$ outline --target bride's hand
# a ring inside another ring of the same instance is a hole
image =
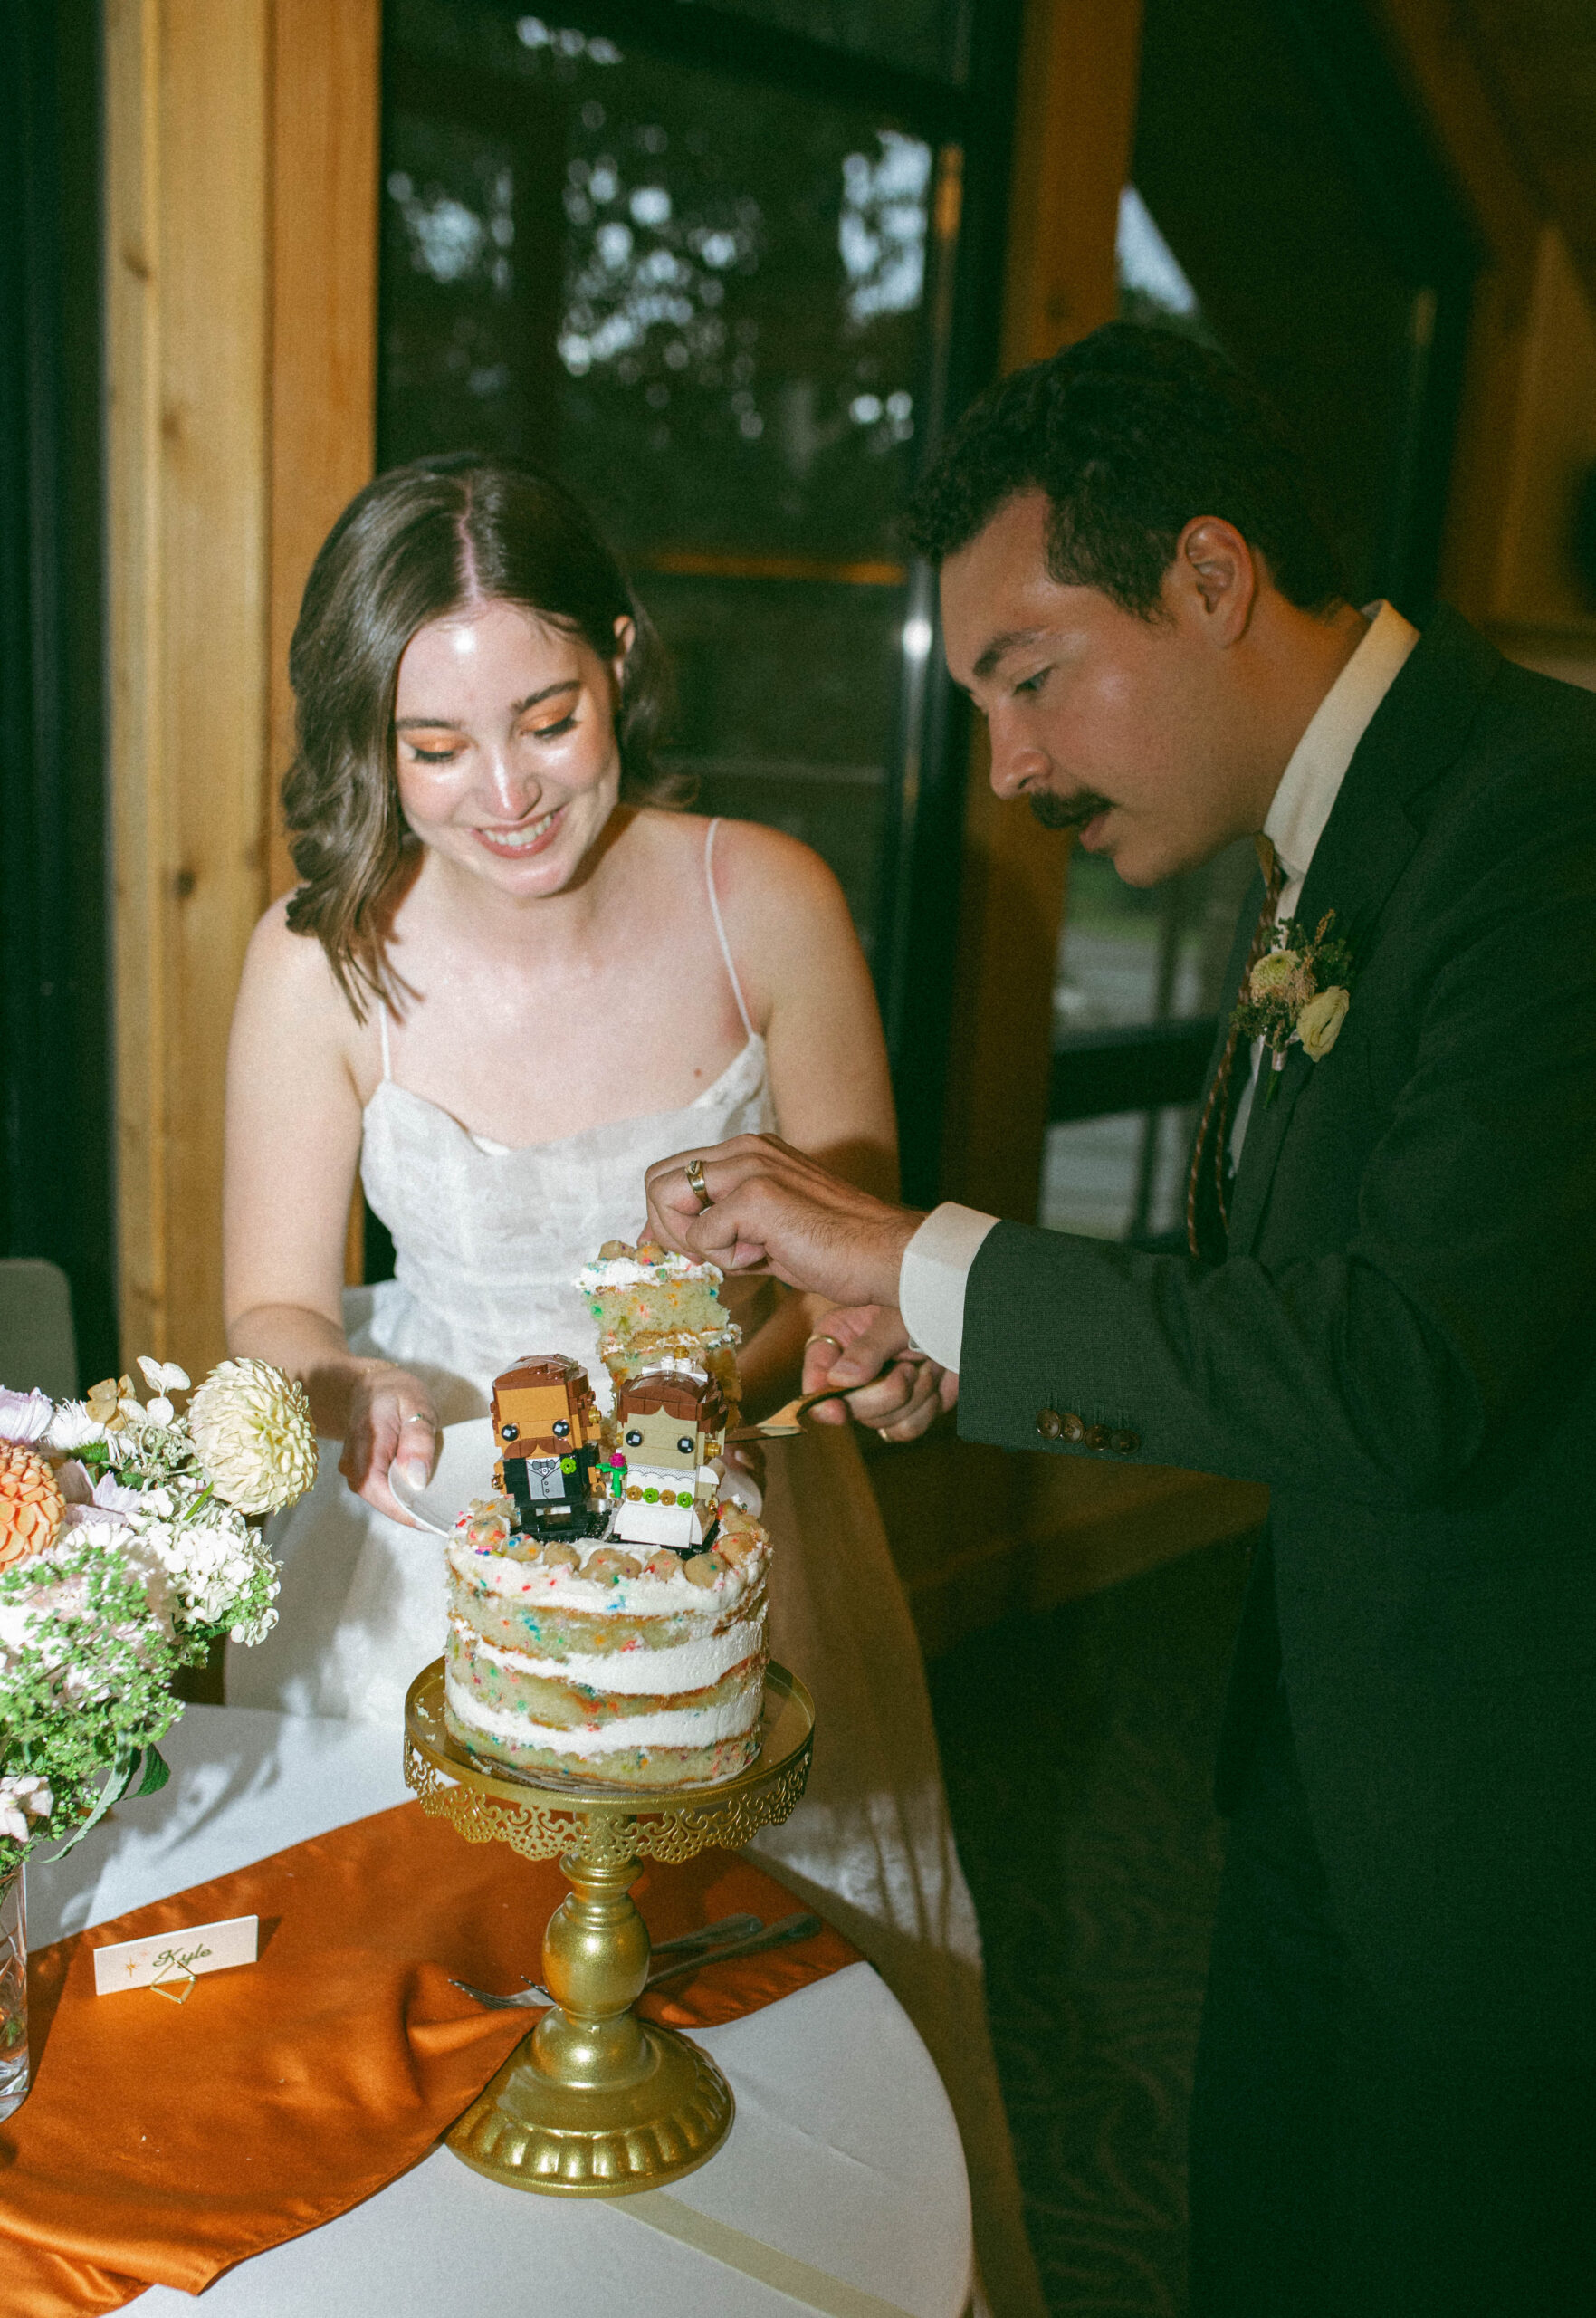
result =
[[[809,1413],[817,1422],[837,1423],[852,1419],[871,1426],[886,1441],[907,1442],[923,1433],[937,1415],[955,1403],[959,1378],[922,1355],[910,1352],[910,1337],[898,1311],[894,1307],[868,1305],[831,1309],[824,1314],[806,1346],[802,1390],[808,1394],[836,1379],[841,1388],[856,1379],[865,1380],[844,1397],[817,1403]],[[887,1361],[894,1363],[884,1375],[880,1373]]]
[[[352,1490],[388,1518],[412,1528],[418,1527],[394,1497],[387,1480],[390,1465],[402,1460],[419,1489],[431,1477],[441,1439],[433,1401],[421,1381],[398,1366],[377,1363],[357,1376],[351,1390],[349,1419],[339,1470]]]

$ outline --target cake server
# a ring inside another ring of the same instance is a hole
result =
[[[813,1938],[823,1929],[820,1918],[809,1913],[795,1913],[764,1927],[756,1917],[731,1917],[702,1930],[661,1943],[652,1950],[655,1956],[672,1956],[672,1960],[649,1973],[644,1992],[665,1980],[688,1974],[706,1965]],[[548,2007],[553,2001],[546,1988],[536,1983],[509,1996],[487,1991],[456,1979],[451,1983],[488,2008]],[[753,1929],[739,1933],[731,1928],[746,1924]]]
[[[825,1400],[844,1398],[845,1393],[865,1389],[862,1384],[842,1388],[828,1385],[797,1397],[762,1421],[736,1428],[724,1435],[727,1443],[791,1437],[802,1432],[801,1417],[810,1407]],[[922,1362],[930,1355],[907,1349],[894,1355],[875,1377],[865,1380],[865,1384],[878,1381],[900,1364]]]

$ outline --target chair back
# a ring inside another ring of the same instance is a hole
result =
[[[43,1259],[0,1259],[0,1384],[24,1391],[36,1387],[56,1399],[75,1396],[79,1390],[76,1347],[69,1282],[60,1266]]]

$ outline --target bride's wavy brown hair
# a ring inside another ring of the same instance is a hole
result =
[[[319,940],[358,1020],[364,1020],[369,1001],[397,996],[386,943],[392,910],[420,848],[398,803],[393,726],[397,671],[405,648],[420,628],[477,600],[510,600],[582,638],[607,664],[616,657],[616,621],[631,619],[636,633],[625,665],[616,717],[624,798],[633,801],[679,802],[670,778],[655,772],[650,752],[670,694],[667,662],[655,629],[580,503],[557,482],[530,469],[464,454],[418,460],[379,475],[349,503],[324,543],[310,573],[290,651],[290,675],[296,703],[296,753],[281,788],[291,855],[302,882],[287,904],[289,928]]]

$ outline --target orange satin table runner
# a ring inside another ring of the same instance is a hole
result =
[[[473,1844],[411,1802],[340,1828],[44,1949],[29,1961],[33,2090],[0,2131],[0,2309],[6,2318],[79,2318],[119,2308],[155,2282],[196,2293],[239,2260],[319,2226],[370,2196],[425,2156],[540,2016],[483,2010],[450,1985],[451,1976],[506,1990],[540,1973],[542,1928],[567,1889],[557,1862],[524,1862],[502,1843]],[[857,1951],[829,1926],[804,1944],[711,1966],[642,2003],[647,2016],[689,2029],[741,2017],[857,1959]],[[95,1996],[91,1956],[96,1946],[251,1913],[261,1917],[262,1954],[256,1964],[199,1978],[181,2007],[150,1988]],[[712,1850],[682,1867],[646,1864],[632,1892],[654,1938],[664,1939],[737,1911],[775,1920],[798,1904],[782,1886],[735,1854]]]

